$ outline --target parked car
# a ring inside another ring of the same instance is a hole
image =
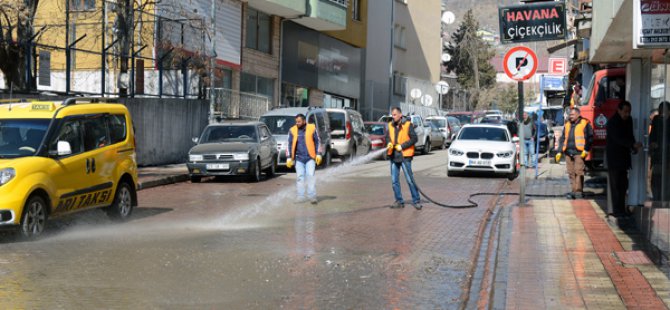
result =
[[[484,114],[477,112],[464,111],[461,111],[457,112],[450,112],[446,115],[451,116],[457,118],[462,125],[478,123],[481,118],[484,117]]]
[[[434,148],[445,149],[446,147],[446,138],[441,131],[439,127],[438,127],[434,124],[430,122],[427,123],[429,124],[431,129],[430,133],[430,137],[431,149]]]
[[[329,119],[325,109],[318,107],[293,107],[289,108],[279,108],[266,112],[259,120],[267,125],[271,133],[277,141],[277,148],[279,155],[278,166],[286,166],[288,142],[288,134],[291,127],[295,125],[295,119],[296,115],[301,114],[305,115],[308,123],[316,125],[317,131],[320,141],[319,150],[323,155],[324,161],[320,167],[326,167],[330,165],[332,160],[331,140]]]
[[[447,145],[450,145],[459,132],[462,126],[458,118],[451,116],[447,116],[447,118],[451,134],[448,138],[447,141]]]
[[[453,141],[449,151],[447,172],[448,170],[448,176],[454,176],[459,173],[475,171],[486,172],[490,172],[507,175],[511,178],[516,174],[516,147],[506,126],[502,125],[484,124],[471,124],[463,126],[457,138]]]
[[[375,151],[381,149],[385,149],[387,145],[386,138],[386,133],[388,129],[388,123],[378,122],[365,122],[364,125],[366,133],[371,141],[371,151]],[[386,159],[386,153],[381,157]]]
[[[417,137],[417,142],[414,147],[423,154],[427,154],[431,152],[433,146],[431,136],[432,129],[429,123],[424,121],[420,115],[408,115],[408,117],[414,126]]]
[[[430,116],[425,119],[433,125],[438,128],[438,129],[441,133],[445,142],[445,147],[447,143],[451,141],[452,132],[451,131],[451,127],[446,116]]]
[[[411,121],[415,128],[415,132],[417,136],[417,142],[415,145],[416,150],[421,152],[423,154],[427,154],[432,150],[431,135],[432,128],[428,122],[424,122],[423,118],[419,115],[412,114],[404,116]],[[378,121],[386,123],[392,121],[392,117],[389,115],[384,115]]]
[[[331,144],[333,156],[343,159],[353,160],[357,156],[361,156],[366,155],[371,149],[370,140],[366,135],[362,117],[360,113],[352,109],[346,108],[342,109],[332,108],[328,108],[327,112],[330,125]]]
[[[277,163],[278,154],[276,141],[265,124],[260,122],[247,122],[243,123],[232,123],[212,124],[207,126],[199,137],[192,138],[197,145],[190,149],[187,165],[192,182],[199,182],[203,176],[225,176],[244,175],[254,182],[260,181],[262,170],[269,176],[274,176]]]
[[[136,192],[138,181],[135,139],[130,112],[124,105],[110,102],[102,98],[71,98],[60,102],[31,102],[5,101],[0,106],[0,229],[16,229],[25,238],[37,238],[45,231],[48,219],[100,207],[113,220],[127,220],[138,202]]]

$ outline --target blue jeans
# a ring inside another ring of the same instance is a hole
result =
[[[306,163],[297,160],[295,165],[297,177],[297,196],[299,200],[305,197],[305,181],[307,181],[307,194],[309,199],[316,199],[317,197],[315,181],[315,171],[316,165],[314,160],[310,160]]]
[[[392,185],[396,202],[403,203],[404,202],[399,181],[399,170],[402,168],[410,190],[412,197],[413,203],[420,203],[420,197],[417,189],[415,183],[411,166],[411,161],[407,160],[403,160],[402,164],[397,164],[391,161],[391,171]]]
[[[535,164],[533,156],[535,152],[534,153],[535,145],[535,141],[531,139],[524,139],[525,150],[526,154],[525,158],[523,160],[524,166],[530,167],[534,167]]]

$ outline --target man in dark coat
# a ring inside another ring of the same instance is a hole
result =
[[[619,103],[617,111],[607,122],[606,145],[606,160],[608,172],[609,197],[610,201],[607,215],[617,217],[625,216],[626,199],[626,195],[628,188],[628,171],[631,167],[631,153],[637,153],[642,145],[636,142],[633,132],[633,122],[631,116],[631,104],[627,101],[623,101]]]

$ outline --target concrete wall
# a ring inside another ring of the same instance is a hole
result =
[[[124,102],[130,111],[134,124],[136,135],[138,165],[143,166],[159,165],[186,162],[189,149],[193,146],[191,138],[198,136],[208,123],[209,102],[205,100],[194,100],[147,98],[136,99],[126,99]]]

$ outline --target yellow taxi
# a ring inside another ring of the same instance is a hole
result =
[[[60,102],[33,101],[29,102],[0,102],[0,228],[17,228],[24,237],[33,238],[38,236],[45,230],[46,219],[93,208],[103,208],[112,219],[123,220],[128,218],[137,204],[136,186],[138,181],[134,134],[130,113],[124,105],[109,103],[106,98],[70,98]]]

